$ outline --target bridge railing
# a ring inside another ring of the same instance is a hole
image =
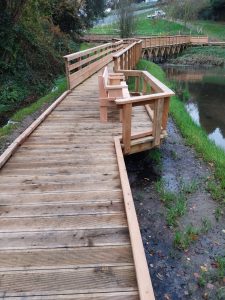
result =
[[[165,137],[168,117],[170,97],[175,93],[147,71],[129,70],[120,70],[127,78],[131,77],[135,78],[135,93],[140,94],[140,96],[133,96],[115,100],[116,104],[122,109],[122,145],[124,154],[129,154],[145,150],[160,145],[161,139]],[[132,135],[132,108],[135,106],[144,106],[151,121],[152,126],[148,131],[141,133]]]
[[[141,57],[142,47],[142,41],[134,41],[133,43],[129,45],[124,49],[118,52],[113,55],[114,67],[114,72],[118,72],[120,70],[130,70],[134,69],[134,68]],[[134,40],[127,40],[128,45],[129,43],[130,42]]]
[[[191,38],[190,36],[190,41],[192,45],[198,45],[207,44],[209,43],[209,39],[208,36],[192,36]]]
[[[68,55],[64,56],[65,62],[66,72],[68,84],[68,88],[71,89],[75,87],[92,75],[110,62],[112,61],[112,54],[122,49],[124,46],[123,40],[113,43],[109,43],[95,47]]]
[[[177,45],[186,44],[190,44],[190,36],[181,35],[177,35],[175,36],[161,36],[147,37],[143,37],[142,39],[143,43],[142,44],[142,48],[147,48],[164,46]]]

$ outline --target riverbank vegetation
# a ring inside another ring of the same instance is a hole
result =
[[[206,133],[203,128],[196,124],[191,118],[187,112],[184,105],[180,99],[176,96],[173,96],[171,102],[170,109],[170,113],[178,127],[186,142],[191,146],[193,146],[199,155],[201,157],[208,163],[213,167],[215,178],[207,178],[207,188],[211,193],[213,197],[224,205],[225,203],[225,175],[224,171],[225,159],[225,153],[222,149],[217,147],[213,141],[209,140]],[[173,88],[166,78],[165,74],[161,67],[151,62],[145,60],[141,60],[138,64],[138,69],[145,69],[161,81]]]
[[[95,19],[103,15],[104,9],[104,0],[97,0],[97,4],[90,0],[82,1],[45,1],[21,0],[17,1],[13,0],[7,1],[1,1],[0,22],[0,125],[4,124],[11,115],[20,108],[25,107],[36,101],[40,97],[50,92],[55,84],[55,80],[64,74],[64,68],[63,55],[79,50],[79,35],[86,29],[91,27]]]
[[[178,58],[169,59],[169,63],[187,65],[191,65],[216,66],[225,66],[225,48],[216,46],[203,47],[197,46],[199,47],[190,47],[183,51],[180,56],[176,57]]]

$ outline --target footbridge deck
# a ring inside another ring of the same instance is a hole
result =
[[[119,136],[123,133],[123,125],[119,121],[119,115],[115,105],[109,108],[109,120],[106,124],[99,121],[98,73],[93,74],[89,66],[85,65],[85,71],[79,68],[76,72],[83,78],[83,82],[57,100],[23,135],[18,138],[0,158],[0,241],[0,298],[9,299],[39,299],[126,300],[153,300],[154,295],[127,175]],[[141,132],[149,129],[149,110],[142,106],[135,106],[132,110],[132,131]],[[96,54],[89,56],[86,51],[85,62],[93,57],[95,66],[99,70],[107,63],[112,70],[112,54],[107,54],[104,49],[104,59],[97,63]],[[76,79],[73,74],[71,84]],[[145,95],[144,104],[149,99]],[[131,59],[135,53],[128,54]],[[160,98],[165,95],[161,91]]]

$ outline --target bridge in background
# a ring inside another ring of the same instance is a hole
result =
[[[143,58],[155,61],[158,60],[163,60],[169,57],[177,55],[181,52],[188,47],[193,46],[201,46],[216,45],[220,46],[225,45],[225,43],[210,43],[207,36],[199,36],[179,35],[174,36],[152,36],[148,37],[142,36],[136,36],[133,40],[138,40],[142,40],[142,56]],[[95,35],[85,35],[82,39],[83,41],[90,42],[99,43],[115,41],[119,40],[118,36]],[[127,41],[133,41],[131,39],[127,39]]]

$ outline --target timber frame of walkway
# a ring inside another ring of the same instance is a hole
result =
[[[106,64],[112,71],[112,62],[114,58],[114,69],[121,71],[124,65],[129,71],[141,55],[141,42],[119,41],[74,54],[65,57],[69,89],[62,95],[20,136],[13,142],[0,158],[0,299],[64,299],[101,300],[105,299],[116,300],[153,300],[154,296],[134,205],[125,166],[120,137],[123,132],[116,107],[110,109],[108,123],[99,123],[98,74]],[[132,111],[132,130],[141,132],[149,129],[149,117],[143,107],[135,106]],[[167,97],[173,93],[159,82],[151,78],[155,92],[150,98]],[[148,97],[143,95],[145,106]]]
[[[188,47],[193,46],[212,46],[225,47],[225,42],[211,42],[207,36],[197,36],[183,35],[163,36],[137,36],[133,39],[142,40],[142,58],[143,58],[155,61],[166,59],[172,56],[177,55],[181,52]],[[117,35],[112,35],[94,34],[88,35],[89,34],[82,36],[82,40],[86,42],[102,43],[115,41],[119,39]]]

